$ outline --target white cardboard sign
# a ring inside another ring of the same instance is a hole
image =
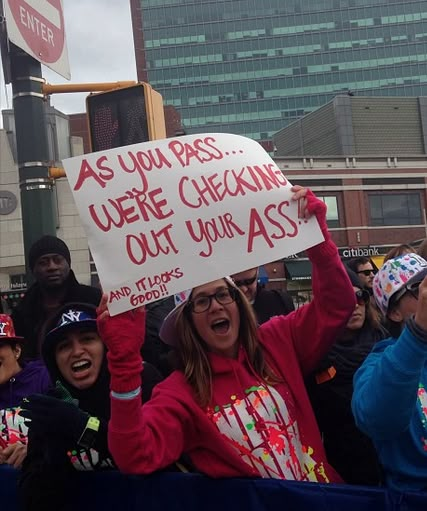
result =
[[[290,184],[271,158],[257,142],[241,136],[215,133],[180,137],[127,146],[67,159],[63,163],[87,236],[103,289],[109,296],[109,311],[113,315],[195,286],[302,251],[324,240],[315,217],[307,221],[298,218],[298,204],[291,200]]]

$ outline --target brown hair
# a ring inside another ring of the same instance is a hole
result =
[[[399,245],[394,247],[388,251],[384,257],[383,263],[384,261],[384,263],[390,259],[409,253],[413,253],[417,251],[410,245],[408,244],[401,244]]]
[[[382,317],[380,312],[375,305],[372,304],[371,300],[366,304],[365,309],[366,312],[365,317],[365,323],[371,328],[377,330],[382,328],[381,323],[381,319]]]
[[[188,306],[184,306],[178,312],[176,320],[176,326],[179,340],[177,352],[178,366],[183,372],[186,379],[194,391],[197,400],[202,407],[208,406],[212,398],[213,376],[207,353],[208,349],[204,341],[196,331],[191,318],[191,312]],[[280,381],[265,361],[261,345],[258,340],[256,319],[251,305],[239,288],[234,288],[236,296],[236,303],[238,307],[240,317],[239,340],[245,351],[249,363],[260,378],[271,385]]]
[[[423,240],[423,241],[419,246],[417,250],[418,255],[419,255],[425,259],[427,260],[427,238]]]

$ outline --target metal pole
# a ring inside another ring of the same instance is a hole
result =
[[[27,278],[28,285],[32,280],[32,275],[28,265],[28,253],[32,243],[45,234],[56,235],[56,229],[54,217],[53,182],[49,176],[49,154],[44,107],[44,96],[42,92],[42,83],[41,64],[10,42],[11,72],[13,96],[13,103],[20,185],[24,248]]]
[[[52,85],[48,83],[44,83],[42,86],[42,90],[45,95],[48,95],[60,93],[92,92],[111,91],[117,89],[124,88],[136,85],[138,83],[135,81],[119,81],[117,82],[111,82],[89,83],[66,84]]]

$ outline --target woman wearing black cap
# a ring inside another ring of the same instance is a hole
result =
[[[377,342],[388,336],[387,332],[381,325],[377,311],[371,303],[368,291],[364,289],[355,272],[347,267],[347,272],[351,280],[356,297],[356,306],[345,328],[330,351],[307,382],[307,386],[315,414],[321,431],[328,460],[348,484],[379,485],[382,475],[376,452],[369,438],[356,427],[351,408],[351,401],[353,393],[353,376]]]
[[[26,510],[39,509],[67,509],[67,489],[72,483],[74,470],[96,470],[114,467],[107,445],[107,425],[110,415],[109,381],[104,346],[97,330],[95,307],[89,304],[71,303],[63,306],[44,328],[47,333],[42,348],[42,355],[55,386],[54,392],[49,395],[34,394],[22,403],[22,415],[28,419],[29,433],[28,455],[23,467],[20,488],[23,506]],[[152,389],[162,378],[154,367],[144,364],[142,391],[146,400],[150,398]]]

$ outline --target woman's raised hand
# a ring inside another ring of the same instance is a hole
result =
[[[107,355],[108,365],[111,376],[110,386],[113,391],[120,393],[125,393],[136,390],[141,384],[141,374],[142,370],[141,349],[144,341],[145,333],[145,311],[143,307],[125,312],[114,316],[111,316],[108,310],[108,296],[103,293],[97,312],[97,319],[98,333],[108,349]]]
[[[145,334],[145,310],[144,306],[113,316],[111,316],[108,307],[108,295],[104,292],[97,310],[97,324],[99,335],[109,350],[123,350],[123,344],[134,349],[139,351],[143,345]]]
[[[321,199],[317,198],[311,190],[295,184],[291,189],[293,193],[292,200],[299,202],[299,218],[308,220],[311,216],[315,215],[326,241],[330,237],[327,225],[326,216],[327,208],[325,203]]]

